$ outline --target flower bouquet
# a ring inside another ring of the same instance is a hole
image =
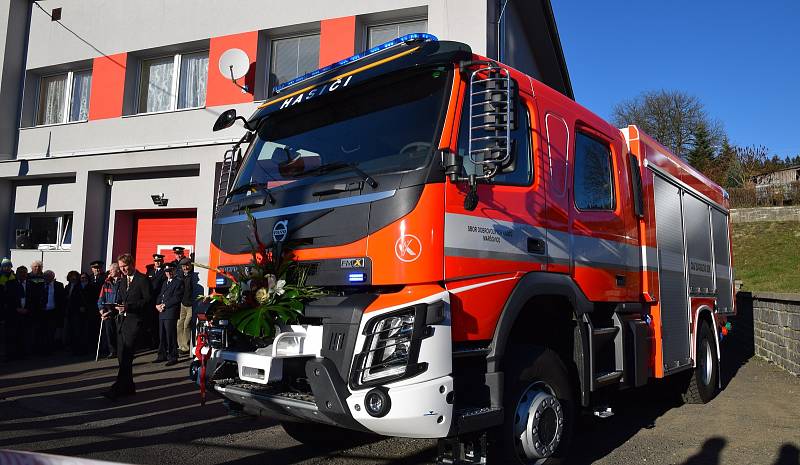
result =
[[[256,220],[248,210],[247,214],[250,233],[252,237],[248,239],[251,251],[250,263],[234,272],[229,272],[200,264],[196,265],[224,275],[232,284],[227,294],[214,294],[207,298],[216,303],[213,313],[213,319],[226,319],[240,332],[266,344],[270,343],[275,334],[276,326],[296,323],[302,312],[306,302],[325,295],[321,288],[305,285],[308,270],[293,260],[291,249],[281,242],[275,242],[272,247],[267,247],[260,238]]]

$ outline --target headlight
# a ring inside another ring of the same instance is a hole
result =
[[[384,384],[401,379],[415,376],[427,370],[428,364],[424,362],[419,362],[419,355],[423,339],[433,335],[434,329],[431,325],[442,323],[443,303],[429,305],[420,304],[394,312],[374,317],[367,322],[364,331],[366,338],[361,352],[355,356],[349,383],[352,389],[360,389]]]
[[[361,378],[361,383],[367,383],[375,380],[404,374],[408,365],[415,320],[413,311],[405,314],[387,317],[379,321],[368,335],[368,342],[364,366]]]

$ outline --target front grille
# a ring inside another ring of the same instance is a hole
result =
[[[339,351],[342,349],[345,337],[345,333],[341,332],[333,332],[330,337],[328,346],[328,350],[333,351]]]

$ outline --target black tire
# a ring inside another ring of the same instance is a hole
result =
[[[334,450],[338,450],[343,449],[367,442],[373,438],[368,434],[322,424],[303,422],[293,422],[287,421],[281,423],[282,429],[292,438],[299,442],[312,447]]]
[[[532,345],[518,345],[510,348],[507,354],[509,361],[505,368],[504,413],[504,425],[490,432],[489,463],[508,465],[553,465],[562,463],[566,457],[575,426],[576,416],[575,390],[567,369],[560,357],[552,350]],[[551,447],[544,449],[541,457],[527,455],[523,440],[528,437],[533,438],[527,447],[530,452],[530,444],[540,444],[535,440],[543,438]],[[527,413],[532,411],[539,412],[539,421],[534,420],[536,429],[528,430],[526,418],[531,417]],[[524,430],[522,434],[518,434],[520,428]],[[523,412],[522,416],[517,412]]]
[[[719,377],[719,362],[716,352],[716,339],[711,329],[706,322],[702,322],[699,326],[696,349],[696,357],[697,361],[696,366],[691,375],[687,386],[682,396],[684,402],[692,404],[704,404],[710,401],[716,396]]]

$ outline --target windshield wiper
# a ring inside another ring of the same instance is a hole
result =
[[[266,196],[270,204],[274,204],[275,200],[270,191],[263,183],[252,182],[240,186],[233,189],[226,195],[226,199],[234,195],[245,192],[250,191],[260,191],[267,195]]]
[[[363,178],[361,179],[374,189],[378,186],[377,181],[370,175],[361,169],[354,163],[333,162],[331,163],[323,164],[315,168],[302,173],[301,176],[304,176],[312,174],[320,174],[327,173],[343,169],[349,169]]]

